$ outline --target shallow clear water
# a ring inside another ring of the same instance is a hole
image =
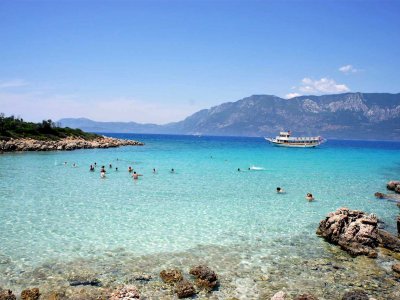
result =
[[[238,250],[252,244],[251,264],[261,264],[257,252],[257,243],[261,253],[296,257],[299,251],[303,257],[321,255],[325,250],[323,243],[314,233],[320,221],[329,212],[343,206],[377,214],[386,224],[388,230],[394,232],[397,208],[393,203],[374,199],[375,191],[385,191],[386,181],[400,178],[400,143],[390,142],[330,141],[317,149],[301,149],[273,147],[260,138],[206,137],[147,135],[111,135],[118,137],[137,139],[146,143],[144,147],[125,147],[113,149],[78,150],[70,152],[18,153],[0,155],[0,266],[11,274],[38,266],[50,261],[69,261],[80,258],[95,260],[107,253],[127,252],[134,256],[184,252],[197,247],[235,246]],[[134,182],[127,170],[131,165],[142,177]],[[304,197],[307,192],[313,193],[317,201],[308,204]],[[100,165],[106,165],[107,179],[100,179]],[[275,194],[278,186],[283,187],[287,194]],[[97,162],[96,172],[89,172],[89,165]],[[264,168],[258,171],[247,169],[252,166]],[[174,175],[169,172],[172,167],[175,171]],[[156,174],[151,173],[153,168],[157,170]]]

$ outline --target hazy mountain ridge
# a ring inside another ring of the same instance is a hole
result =
[[[255,95],[233,102],[229,102],[199,111],[180,122],[170,123],[165,125],[112,122],[96,122],[86,119],[63,119],[59,122],[64,126],[79,128],[86,131],[101,132],[159,133],[222,135],[274,136],[281,130],[290,129],[297,135],[321,135],[331,138],[366,139],[387,139],[400,140],[400,94],[374,93],[347,93],[343,94],[316,96],[300,96],[288,100],[270,95]]]

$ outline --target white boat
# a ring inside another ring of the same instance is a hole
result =
[[[273,144],[277,146],[290,147],[299,147],[303,148],[305,147],[307,148],[316,147],[320,145],[326,141],[326,140],[321,137],[322,136],[312,137],[291,137],[291,131],[283,131],[275,138],[264,138],[268,141]]]

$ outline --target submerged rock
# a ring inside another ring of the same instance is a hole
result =
[[[400,263],[395,263],[397,264],[392,265],[392,270],[395,272],[400,274]]]
[[[135,299],[139,299],[140,297],[140,295],[136,286],[132,285],[128,285],[119,288],[111,294],[110,300],[117,300],[121,299],[126,300]]]
[[[280,291],[275,294],[274,295],[271,299],[272,300],[283,300],[287,299],[286,296],[286,294],[282,291]]]
[[[196,278],[196,285],[202,288],[204,288],[210,291],[215,288],[218,284],[218,278],[216,273],[207,266],[203,265],[199,265],[191,268],[189,273],[192,275]]]
[[[294,298],[294,300],[318,300],[318,298],[313,295],[309,294],[304,294],[300,295]]]
[[[176,283],[184,279],[181,271],[176,269],[169,269],[167,270],[163,270],[160,272],[160,276],[164,283]]]
[[[329,213],[327,217],[323,220],[320,223],[316,233],[329,242],[338,245],[353,256],[364,255],[374,258],[377,258],[377,252],[373,249],[379,245],[378,232],[378,221],[375,215],[368,215],[361,211],[355,210],[350,210],[347,208],[341,208],[333,213]]]
[[[101,280],[95,279],[91,280],[72,280],[69,282],[70,286],[81,286],[79,285],[88,286],[96,286],[98,287],[102,285],[100,281]]]
[[[0,300],[16,300],[16,297],[11,290],[4,290],[0,288]]]
[[[343,295],[342,300],[369,300],[369,296],[365,292],[355,290],[357,291],[352,291],[348,292]]]
[[[177,284],[175,287],[175,293],[177,294],[178,298],[184,298],[193,296],[196,292],[196,291],[192,283],[185,279],[184,279],[177,283]]]
[[[383,230],[378,230],[379,236],[379,241],[381,245],[385,248],[389,249],[396,252],[400,252],[400,239],[394,236],[388,232]]]
[[[34,288],[30,289],[27,289],[22,291],[21,295],[21,299],[24,300],[38,300],[40,296],[40,293],[38,288]]]

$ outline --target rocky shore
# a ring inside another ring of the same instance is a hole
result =
[[[64,139],[56,140],[38,140],[27,138],[4,140],[0,140],[0,152],[34,151],[44,151],[67,150],[85,149],[102,148],[110,148],[124,146],[140,146],[145,145],[141,142],[131,140],[127,140],[108,137],[100,137],[89,140],[86,140],[82,138],[75,138],[69,137]]]

